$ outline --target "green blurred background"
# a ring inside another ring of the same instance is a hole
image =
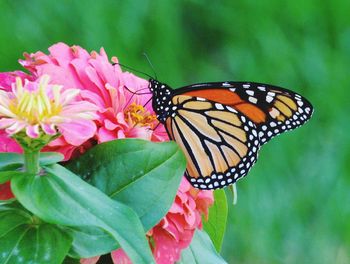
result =
[[[282,1],[278,0],[262,1],[245,0],[239,1],[166,1],[162,0],[118,1],[27,1],[23,0],[9,1],[0,0],[0,72],[18,69],[17,59],[22,57],[23,52],[46,51],[50,45],[60,41],[80,45],[88,50],[98,50],[102,45],[110,56],[115,55],[127,66],[153,73],[142,53],[146,52],[154,65],[159,79],[175,87],[197,82],[225,80],[244,80],[271,83],[295,90],[305,96],[314,104],[315,113],[310,123],[295,131],[281,136],[264,146],[260,154],[260,159],[248,177],[238,183],[238,205],[230,206],[228,224],[222,253],[228,263],[350,263],[350,105],[350,1],[330,0]]]

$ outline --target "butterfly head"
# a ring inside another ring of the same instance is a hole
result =
[[[171,106],[172,90],[169,86],[154,79],[150,79],[149,82],[149,88],[152,94],[153,99],[152,101],[152,105],[155,112],[159,121],[163,123],[165,122],[170,113]]]

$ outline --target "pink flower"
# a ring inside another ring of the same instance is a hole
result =
[[[32,78],[31,76],[23,72],[19,71],[15,71],[13,72],[6,72],[0,73],[0,90],[6,91],[10,91],[12,83],[14,83],[17,77],[21,78],[22,80],[27,79],[31,80]],[[4,130],[0,130],[0,152],[14,152],[21,153],[22,149],[18,143],[14,139],[10,138],[8,134]],[[8,183],[0,184],[0,200],[6,200],[14,197],[11,191],[10,182],[6,182]]]
[[[21,78],[22,82],[26,79],[28,80],[32,80],[33,78],[29,75],[23,72],[19,71],[15,71],[13,72],[6,72],[0,73],[0,91],[7,91],[7,92],[11,91],[12,85],[15,82],[16,78]],[[7,134],[4,130],[0,130],[0,152],[15,152],[20,153],[23,151],[22,150],[19,144]]]
[[[160,126],[156,130],[152,130],[158,122],[157,122],[150,103],[146,104],[149,100],[151,95],[139,95],[134,93],[148,87],[148,82],[130,73],[122,72],[118,64],[112,65],[109,61],[105,51],[101,48],[100,53],[94,52],[90,54],[85,50],[78,46],[70,47],[63,43],[59,43],[49,48],[50,53],[49,55],[39,52],[32,54],[25,54],[26,59],[19,62],[30,71],[35,76],[40,76],[44,74],[50,75],[52,79],[52,83],[57,83],[66,87],[73,87],[81,89],[81,99],[95,103],[99,108],[99,118],[96,120],[97,130],[95,138],[99,143],[119,138],[132,137],[136,137],[156,141],[163,141],[166,137],[164,127]],[[59,139],[50,143],[48,150],[53,149],[58,149],[65,155],[65,159],[69,159],[77,146],[72,144],[66,140]],[[113,62],[117,63],[117,58],[112,58]],[[90,144],[94,144],[92,138]]]
[[[90,53],[78,46],[69,47],[61,42],[49,48],[50,55],[39,52],[32,54],[25,54],[25,59],[19,62],[32,73],[31,80],[35,80],[46,74],[51,76],[50,84],[56,84],[61,85],[63,90],[73,87],[81,90],[76,99],[88,101],[98,106],[98,116],[94,121],[96,125],[96,133],[88,137],[80,138],[80,142],[73,142],[70,137],[66,134],[51,142],[44,150],[58,151],[64,154],[66,160],[81,154],[95,144],[116,139],[133,137],[156,141],[166,141],[168,137],[163,126],[158,124],[153,110],[150,103],[151,95],[147,93],[148,82],[130,73],[122,71],[118,64],[114,65],[110,63],[104,50]],[[179,260],[182,250],[189,246],[196,229],[202,227],[201,214],[207,215],[209,206],[213,203],[213,191],[203,191],[192,188],[185,178],[183,179],[172,206],[166,216],[153,228],[147,234],[154,255],[158,264],[169,264]],[[113,263],[126,264],[132,264],[121,248],[112,252]],[[15,150],[16,145],[8,139],[6,150]],[[96,263],[98,257],[81,260],[81,263]],[[13,80],[3,81],[7,87]],[[78,140],[78,135],[73,134],[73,139]],[[116,58],[111,58],[114,63],[118,62]],[[2,84],[0,74],[0,89]]]
[[[179,260],[181,255],[182,250],[188,247],[193,237],[194,233],[197,228],[202,228],[202,221],[201,214],[208,215],[208,207],[213,204],[214,200],[212,191],[206,191],[195,189],[191,186],[185,178],[183,178],[173,204],[166,216],[149,232],[149,239],[154,246],[152,249],[158,264],[171,264]]]
[[[82,264],[93,264],[97,263],[98,259],[99,261],[99,256],[94,257],[85,259],[81,259],[80,262]]]
[[[90,120],[97,117],[96,113],[97,107],[93,104],[88,102],[78,101],[74,101],[75,97],[79,94],[80,90],[76,89],[66,89],[62,92],[62,86],[58,85],[49,85],[49,75],[44,75],[37,81],[31,81],[25,80],[24,86],[20,78],[16,78],[16,82],[12,84],[12,92],[7,92],[0,90],[0,129],[4,129],[10,136],[24,130],[29,138],[38,138],[42,133],[48,135],[55,136],[59,131],[69,143],[75,145],[80,145],[87,139],[94,135],[96,128],[95,123]]]
[[[23,81],[26,79],[32,81],[33,79],[33,77],[21,71],[15,71],[11,72],[4,72],[0,73],[0,90],[10,91],[12,86],[12,85],[18,77]]]
[[[11,152],[22,153],[22,149],[18,143],[7,134],[4,130],[0,130],[0,142],[1,140],[0,148],[0,152]]]
[[[199,190],[192,187],[185,178],[183,178],[177,193],[173,204],[166,216],[154,227],[148,232],[147,236],[157,264],[172,264],[180,259],[182,250],[188,247],[192,240],[195,230],[202,227],[202,213],[206,218],[208,215],[208,209],[214,202],[213,192],[211,191]],[[110,253],[115,264],[133,264],[121,248]]]
[[[122,249],[120,249],[113,251],[111,254],[112,259],[114,264],[132,264],[131,260],[128,257]]]
[[[208,214],[208,209],[214,202],[213,192],[200,190],[193,188],[184,177],[182,180],[173,204],[166,216],[154,227],[147,234],[157,264],[172,264],[180,259],[182,250],[188,247],[192,240],[195,230],[202,227],[202,214],[204,214],[206,218]],[[117,250],[112,252],[112,258],[115,264],[133,264],[121,248]]]
[[[0,200],[7,200],[13,198],[14,196],[11,191],[10,184],[10,182],[7,182],[3,184],[0,184]]]

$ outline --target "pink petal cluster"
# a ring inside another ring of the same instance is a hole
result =
[[[202,228],[202,213],[206,216],[208,215],[208,208],[213,204],[214,200],[212,191],[206,191],[195,189],[191,186],[185,178],[183,178],[177,193],[174,203],[167,214],[149,233],[150,239],[154,241],[154,247],[153,249],[154,255],[158,264],[171,264],[180,259],[181,253],[182,250],[188,247],[193,237],[194,233],[197,228]]]
[[[19,62],[32,74],[28,76],[21,72],[8,73],[0,77],[0,88],[8,90],[15,77],[35,80],[46,74],[50,76],[52,83],[61,85],[65,88],[72,87],[80,89],[80,98],[98,105],[98,117],[94,120],[97,128],[94,136],[79,144],[72,144],[69,135],[64,135],[50,143],[46,150],[58,151],[65,155],[66,160],[81,154],[94,145],[103,142],[115,139],[133,137],[141,138],[154,141],[164,141],[168,140],[164,127],[157,122],[150,103],[146,104],[151,98],[151,94],[141,94],[141,92],[147,92],[148,82],[127,72],[123,72],[118,64],[110,63],[104,50],[90,53],[78,46],[70,47],[63,43],[59,43],[50,47],[48,56],[42,52],[30,54],[25,54],[25,59]],[[147,235],[156,260],[158,264],[169,264],[179,260],[181,251],[189,245],[196,229],[202,227],[201,214],[207,215],[208,209],[213,202],[213,191],[203,191],[192,188],[184,177],[181,183],[174,202],[168,213]],[[112,253],[113,263],[126,264],[132,263],[120,248]],[[19,151],[18,145],[10,139],[6,137],[6,145],[1,151]],[[97,263],[98,257],[82,260],[81,263]],[[0,140],[5,139],[0,130]],[[114,63],[118,62],[116,58],[111,58]]]
[[[11,91],[12,85],[16,80],[16,78],[20,78],[22,81],[27,80],[33,80],[32,76],[20,71],[15,71],[13,72],[0,72],[0,91]],[[0,130],[0,152],[15,152],[20,153],[23,151],[22,150],[18,143],[7,134],[4,130]],[[0,191],[1,189],[1,184],[0,186]],[[1,192],[0,195],[1,197]]]
[[[185,178],[183,178],[175,198],[174,202],[166,216],[154,227],[147,234],[157,264],[172,264],[179,260],[181,256],[181,251],[189,246],[193,237],[195,230],[202,227],[202,214],[206,217],[208,216],[208,208],[213,204],[214,200],[212,191],[205,191],[196,189],[191,186]],[[132,264],[123,251],[120,249],[112,252],[112,258],[114,262],[120,264]]]
[[[13,83],[11,91],[6,92],[0,89],[0,129],[4,129],[8,134],[12,135],[24,130],[29,138],[38,138],[42,133],[53,136],[60,133],[66,138],[67,134],[72,144],[77,145],[82,144],[85,140],[90,138],[95,134],[96,126],[92,119],[98,118],[95,113],[97,108],[94,104],[83,101],[76,101],[75,97],[79,94],[80,90],[76,89],[66,89],[62,92],[62,86],[58,85],[48,85],[50,78],[48,75],[43,75],[38,80],[32,81],[25,80],[23,85],[21,78],[17,78],[15,83]]]
[[[0,130],[0,152],[11,152],[22,153],[22,149],[18,143],[10,137],[8,133],[7,134],[4,130]],[[24,79],[28,77],[25,73],[18,71],[15,72],[11,73],[0,73],[0,90],[6,90],[4,91],[10,90],[12,83],[15,82],[16,77],[21,77],[22,75]],[[2,184],[0,184],[0,200],[6,200],[14,197],[11,191],[9,182]]]
[[[32,75],[37,77],[47,73],[51,78],[53,83],[57,83],[66,87],[73,87],[81,89],[81,95],[82,99],[92,102],[99,107],[99,117],[96,121],[97,131],[94,139],[99,143],[119,138],[134,137],[157,141],[163,141],[166,133],[163,127],[159,127],[154,132],[152,129],[156,123],[151,105],[145,103],[150,99],[151,95],[139,95],[134,93],[148,87],[148,82],[130,73],[122,71],[116,58],[112,58],[114,65],[110,62],[103,48],[102,47],[99,53],[93,52],[90,54],[84,49],[78,46],[74,46],[70,47],[63,43],[58,43],[49,48],[50,54],[47,55],[41,52],[37,52],[32,54],[25,54],[26,59],[19,62],[32,73]],[[70,144],[67,137],[63,137],[52,142],[49,146],[50,150],[60,151],[64,155],[66,160],[77,154],[85,150],[85,147],[78,146]],[[90,146],[93,142],[86,143]]]

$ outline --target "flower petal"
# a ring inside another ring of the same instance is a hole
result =
[[[7,200],[13,198],[14,196],[11,190],[10,186],[10,182],[7,182],[3,184],[0,184],[0,200]]]
[[[0,121],[0,129],[3,129],[11,126],[18,121],[14,120],[16,119],[10,118],[1,118]]]
[[[0,105],[0,116],[2,116],[16,118],[16,115],[7,108],[9,106],[6,106]]]
[[[20,131],[26,127],[27,125],[26,123],[19,121],[15,120],[17,121],[13,123],[10,127],[6,128],[6,130],[5,131],[11,135],[16,133]]]
[[[40,134],[39,127],[39,125],[37,124],[35,125],[30,125],[26,127],[26,133],[29,137],[34,138],[38,138]]]
[[[117,249],[119,250],[112,251],[111,254],[112,259],[114,264],[132,264],[131,260],[129,258],[122,249]]]
[[[0,143],[1,141],[0,148],[0,152],[11,152],[22,153],[22,149],[16,141],[10,137],[9,136],[4,130],[0,130]]]
[[[49,135],[53,135],[57,134],[57,130],[56,132],[55,125],[53,124],[41,124],[41,128],[43,129],[44,133]]]
[[[100,256],[96,256],[94,257],[82,259],[80,259],[80,263],[83,264],[93,264],[97,263],[98,259],[99,261]]]
[[[94,136],[94,135],[96,131],[96,126],[94,122],[90,120],[86,120],[82,119],[83,120],[75,120],[71,122],[59,124],[58,126],[59,130],[62,134],[67,142],[67,143],[71,144],[75,146],[79,146],[87,140]]]
[[[98,142],[101,143],[113,140],[117,137],[117,135],[115,131],[111,131],[105,128],[106,127],[101,127],[98,131],[97,136]],[[118,138],[120,138],[119,136]]]

